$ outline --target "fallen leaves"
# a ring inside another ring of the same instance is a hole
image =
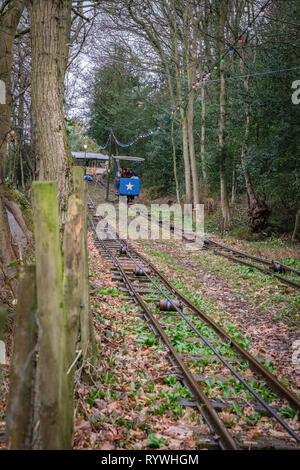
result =
[[[108,267],[99,255],[90,236],[89,239],[91,273],[90,280],[97,289],[92,289],[91,298],[97,342],[101,350],[97,373],[98,379],[93,388],[79,383],[76,391],[77,413],[80,419],[76,421],[75,448],[107,450],[124,449],[150,449],[148,436],[154,434],[161,449],[196,449],[196,442],[192,435],[199,423],[199,415],[190,408],[185,409],[180,415],[167,408],[158,412],[160,404],[166,405],[166,398],[162,395],[172,389],[165,382],[166,378],[174,373],[174,369],[167,359],[167,353],[156,345],[148,345],[138,342],[139,336],[136,328],[146,328],[144,321],[137,317],[137,309],[135,305],[127,302],[121,295],[109,295],[109,288],[116,289],[117,284],[111,281],[111,275]],[[109,337],[105,334],[107,330],[111,331]],[[105,292],[105,295],[99,294],[99,290]]]
[[[110,441],[106,441],[102,443],[98,448],[100,450],[115,450],[116,448]]]
[[[165,431],[164,434],[168,436],[175,437],[173,438],[180,437],[181,439],[185,439],[189,437],[192,437],[194,431],[193,427],[190,426],[186,424],[180,424],[176,426],[172,426]]]
[[[90,432],[91,430],[91,425],[89,421],[82,420],[84,421],[79,421],[79,422],[75,424],[75,432],[79,431]]]

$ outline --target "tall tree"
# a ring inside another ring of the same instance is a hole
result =
[[[7,146],[10,129],[10,123],[12,107],[12,93],[11,76],[14,41],[16,30],[27,0],[11,0],[9,1],[3,1],[0,5],[0,79],[5,85],[6,96],[4,104],[0,104],[0,262],[4,267],[16,258],[17,253],[13,246],[5,205],[4,168],[6,158]]]
[[[228,229],[231,224],[231,217],[228,194],[226,172],[226,154],[225,137],[226,115],[226,91],[225,70],[224,63],[220,62],[220,89],[219,104],[220,108],[219,127],[219,161],[220,181],[221,203],[221,207],[224,226],[224,229]],[[228,9],[228,5],[226,0],[220,0],[218,11],[219,21],[219,28],[218,32],[220,37],[219,44],[219,57],[223,57],[225,49],[225,27],[226,17]]]
[[[197,65],[198,59],[198,43],[199,35],[198,31],[203,12],[204,2],[184,2],[185,8],[183,34],[183,45],[184,55],[186,58],[186,70],[190,92],[188,102],[188,110],[187,114],[188,120],[188,132],[189,150],[193,187],[193,203],[195,207],[200,201],[200,192],[198,175],[195,152],[194,137],[194,113],[195,91],[195,86],[193,85],[196,80]],[[200,67],[199,74],[202,75],[202,67]]]
[[[252,183],[251,178],[246,159],[249,141],[251,117],[251,102],[249,94],[249,76],[245,74],[245,55],[242,49],[240,55],[240,67],[241,75],[245,76],[243,81],[244,83],[246,107],[245,114],[245,133],[240,155],[247,193],[249,210],[250,224],[253,231],[258,232],[267,227],[270,211],[266,203],[264,197],[259,196],[255,190]],[[250,18],[251,5],[248,3],[248,20],[250,24]],[[256,59],[256,52],[253,53],[253,62],[255,65]],[[253,8],[253,1],[252,4],[252,20],[254,15]],[[248,35],[247,33],[247,38],[244,43],[247,44]]]
[[[63,110],[64,77],[67,65],[68,53],[67,47],[70,37],[72,0],[31,0],[31,27],[32,49],[32,100],[38,146],[40,155],[40,169],[39,180],[54,180],[58,182],[58,197],[61,210],[65,210],[70,187],[71,174],[70,170],[71,162],[71,154],[69,148]]]

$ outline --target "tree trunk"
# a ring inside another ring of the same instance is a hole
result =
[[[58,182],[58,198],[61,211],[66,209],[68,196],[70,191],[71,177],[71,154],[69,149],[62,104],[63,83],[66,64],[66,45],[68,41],[67,33],[68,27],[66,23],[68,21],[67,13],[70,9],[71,0],[32,0],[31,5],[32,69],[32,99],[39,153],[41,158],[42,174],[40,175],[45,180],[54,180]]]
[[[200,151],[202,170],[202,175],[204,186],[205,188],[207,185],[207,172],[206,168],[205,147],[205,114],[206,110],[205,95],[205,85],[202,85],[201,90],[201,142]]]
[[[185,112],[182,108],[181,110],[182,132],[183,155],[185,171],[185,178],[186,198],[185,203],[189,204],[192,202],[191,185],[191,177],[189,157],[188,148],[188,128],[187,117]]]
[[[33,154],[32,161],[29,159],[31,158],[27,158],[27,162],[29,165],[33,176],[32,181],[35,181],[36,179],[43,180],[43,176],[40,165],[41,157],[40,159],[40,154],[38,150],[38,145],[36,133],[36,128],[34,114],[32,104],[31,102],[30,111],[30,146],[32,150],[32,156]]]
[[[64,99],[65,85],[64,81],[68,63],[69,52],[69,48],[67,44],[70,44],[71,20],[72,0],[64,0],[59,2],[58,34],[58,71],[60,92],[60,96],[63,104]]]
[[[172,143],[173,163],[173,170],[175,183],[176,195],[177,203],[180,203],[179,187],[177,173],[176,151],[176,148],[174,134],[174,120],[172,120],[171,129],[171,139]]]
[[[231,223],[231,215],[230,211],[228,194],[227,185],[226,168],[225,164],[226,160],[225,147],[225,135],[226,113],[225,107],[226,101],[226,83],[224,79],[224,70],[219,71],[221,75],[220,106],[219,136],[220,156],[219,170],[220,174],[220,182],[221,204],[222,215],[224,222],[224,230],[226,230],[230,227]]]
[[[179,189],[178,179],[177,174],[177,168],[176,147],[174,133],[174,121],[176,113],[175,113],[171,122],[171,141],[172,145],[173,165],[173,170],[175,185],[176,194],[176,198],[178,203],[180,202]],[[164,61],[164,65],[165,69],[168,74],[168,84],[170,97],[171,99],[172,107],[175,111],[176,106],[174,94],[173,85],[170,75],[169,67],[167,61]],[[177,39],[175,36],[174,40],[176,43]],[[176,46],[174,43],[174,48],[176,51]]]
[[[235,163],[233,167],[232,178],[232,184],[231,201],[232,206],[235,202],[236,194],[236,172]]]
[[[250,226],[254,232],[258,232],[262,230],[267,227],[268,223],[268,219],[270,214],[270,210],[263,197],[258,196],[252,187],[250,175],[247,168],[246,161],[246,151],[248,143],[249,134],[250,128],[250,119],[249,110],[246,113],[246,124],[244,141],[242,146],[241,157],[241,161],[243,170],[247,193],[248,199],[248,205],[249,207],[248,212],[250,219]]]
[[[4,203],[4,198],[2,193],[1,195],[4,186],[0,184],[0,260],[5,270],[7,269],[7,265],[17,258],[18,252],[14,250],[13,241],[10,230],[8,220],[6,209]]]
[[[11,87],[11,80],[12,64],[14,40],[16,29],[25,6],[26,0],[15,0],[8,4],[5,14],[0,17],[0,80],[5,84],[5,104],[1,104],[0,121],[0,260],[4,266],[16,259],[16,253],[12,246],[12,240],[5,207],[2,199],[4,192],[3,185],[8,136],[10,127],[12,92]]]
[[[193,203],[195,208],[200,201],[200,194],[198,174],[195,155],[194,134],[193,130],[194,114],[195,88],[194,89],[193,84],[196,80],[197,49],[198,33],[198,26],[201,16],[200,16],[196,6],[189,2],[184,2],[183,27],[183,52],[185,60],[188,80],[188,85],[190,90],[188,100],[187,121],[188,119],[188,135],[189,151],[193,188]]]
[[[25,190],[25,186],[24,173],[23,162],[22,153],[22,149],[23,148],[19,149],[19,158],[21,177],[21,181],[22,189]]]
[[[247,167],[246,159],[250,130],[250,113],[249,104],[248,104],[245,115],[245,133],[241,151],[241,162],[244,176],[248,199],[248,212],[250,220],[250,225],[253,232],[258,232],[266,228],[268,224],[268,219],[270,215],[270,210],[263,197],[261,197],[257,194],[252,185],[250,174]],[[247,96],[249,92],[249,78],[248,76],[244,78],[244,86]],[[241,57],[240,62],[240,69],[242,74],[244,74],[244,67],[243,60]]]
[[[191,183],[190,166],[188,154],[187,126],[185,110],[181,106],[180,112],[182,131],[182,137],[183,155],[185,174],[185,203],[191,203]],[[182,88],[179,65],[178,37],[178,28],[177,24],[175,2],[172,0],[172,21],[173,33],[172,37],[173,41],[174,57],[176,76],[177,97],[179,104],[182,99]]]
[[[13,215],[20,227],[23,232],[28,244],[32,246],[33,239],[32,234],[28,229],[24,220],[21,209],[20,208],[17,203],[10,199],[4,198],[4,203],[7,208]]]
[[[292,241],[300,241],[300,209],[298,209],[295,220],[295,224],[293,233],[292,237]]]
[[[229,204],[228,192],[227,188],[226,167],[225,135],[226,117],[226,86],[224,68],[224,63],[220,62],[220,108],[219,131],[219,140],[220,158],[219,162],[220,180],[221,204],[222,216],[224,224],[224,230],[227,230],[231,225],[231,216]],[[219,36],[224,39],[225,33],[226,3],[225,0],[221,0],[219,11]],[[224,43],[221,39],[219,46],[220,57],[222,57],[224,53]]]
[[[193,127],[194,102],[194,94],[195,94],[194,90],[191,90],[189,98],[188,109],[188,128],[189,148],[190,160],[192,173],[193,191],[193,204],[195,208],[200,202],[200,194],[198,174],[197,170],[195,154]]]
[[[0,79],[4,82],[6,91],[5,104],[1,104],[0,123],[0,184],[2,183],[4,176],[4,167],[6,158],[7,142],[8,135],[10,128],[12,94],[11,81],[12,64],[14,41],[15,33],[26,2],[26,0],[16,0],[10,2],[4,15],[1,16],[0,21],[0,42],[1,46],[0,51]]]
[[[204,82],[201,87],[201,126],[200,149],[201,166],[202,176],[202,180],[203,188],[202,193],[203,197],[208,196],[208,184],[207,171],[205,150],[206,130],[205,115],[206,117],[206,85]],[[210,62],[214,62],[211,56],[211,47],[209,41],[208,31],[209,19],[209,1],[205,0],[204,5],[202,25],[203,31],[203,47],[202,45],[204,55]]]
[[[17,144],[19,161],[21,180],[22,189],[25,190],[24,172],[23,163],[23,154],[24,148],[23,144],[24,124],[24,99],[23,95],[21,95],[18,101],[18,121],[17,136],[18,136],[17,140]]]

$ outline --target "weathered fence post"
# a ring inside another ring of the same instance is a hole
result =
[[[39,326],[39,381],[40,403],[40,440],[42,449],[70,449],[73,445],[68,439],[69,435],[66,431],[66,405],[68,401],[68,391],[66,345],[66,317],[63,290],[63,267],[61,250],[59,216],[57,196],[57,182],[33,182],[34,208],[36,267],[37,299]]]
[[[31,448],[32,433],[32,393],[33,389],[34,365],[37,335],[36,284],[35,265],[29,265],[21,268],[18,293],[18,302],[15,313],[14,328],[13,336],[14,340],[13,352],[11,362],[9,392],[7,404],[7,441],[8,449],[18,450]]]
[[[85,209],[81,200],[75,195],[70,195],[68,203],[68,208],[64,233],[63,247],[64,257],[64,295],[66,312],[67,330],[67,348],[66,352],[68,369],[69,396],[67,406],[67,431],[69,440],[73,441],[74,415],[74,375],[76,355],[76,346],[78,339],[80,314],[83,301],[83,292],[82,288],[84,271],[84,266],[82,252],[82,239],[84,227],[84,213]]]
[[[73,167],[73,178],[74,192],[81,200],[84,206],[84,215],[83,228],[82,245],[83,267],[82,286],[83,294],[83,298],[80,321],[81,333],[81,348],[83,353],[83,357],[94,360],[95,356],[95,340],[92,319],[90,308],[89,282],[88,278],[89,274],[88,263],[87,234],[87,184],[83,177],[84,175],[83,168],[79,167]]]

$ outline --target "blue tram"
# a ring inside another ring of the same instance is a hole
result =
[[[115,168],[114,172],[115,176],[114,187],[116,195],[124,195],[131,199],[135,196],[139,196],[141,181],[141,164],[145,158],[126,156],[112,156],[111,161],[115,162]],[[109,156],[104,154],[93,152],[72,152],[76,165],[83,166],[85,167],[85,179],[92,181],[105,177],[109,177],[111,170],[109,167]]]
[[[116,194],[120,195],[133,196],[138,196],[140,191],[140,185],[141,177],[140,179],[141,162],[145,159],[135,157],[114,156],[115,164],[115,190]],[[135,168],[134,170],[127,167],[132,164],[134,164]]]

